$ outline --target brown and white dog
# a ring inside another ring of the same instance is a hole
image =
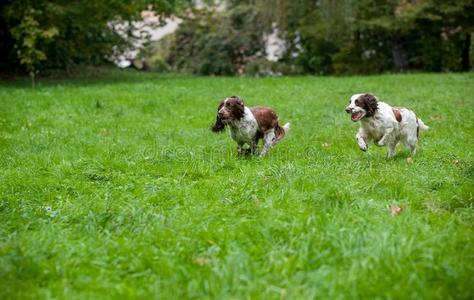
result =
[[[396,145],[400,142],[410,149],[412,157],[416,152],[416,145],[419,138],[419,132],[428,130],[430,128],[425,125],[421,119],[417,118],[414,112],[406,108],[397,107],[393,107],[384,102],[378,101],[377,97],[369,93],[355,94],[350,98],[349,104],[344,111],[351,114],[351,119],[355,122],[360,121],[360,127],[356,139],[360,149],[364,151],[368,149],[368,142],[373,141],[376,145],[381,146],[387,145],[388,149],[387,157],[392,158],[395,154]]]
[[[263,157],[267,151],[281,141],[290,128],[290,124],[286,123],[283,127],[278,124],[278,116],[270,107],[254,107],[250,108],[246,106],[241,98],[237,96],[231,96],[220,103],[217,110],[216,123],[211,127],[212,131],[217,132],[223,131],[226,125],[229,125],[232,139],[237,143],[237,149],[239,154],[244,154],[249,152],[253,154],[258,154],[258,144],[260,139],[263,139],[263,146],[259,157]],[[244,145],[248,145],[249,149],[244,149]]]

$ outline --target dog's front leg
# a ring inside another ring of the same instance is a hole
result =
[[[238,155],[241,156],[239,155],[243,155],[245,154],[245,150],[243,149],[243,145],[242,143],[238,143],[237,147]]]
[[[387,128],[384,134],[380,140],[376,143],[380,146],[384,146],[387,142],[391,142],[391,138],[394,128]]]
[[[254,155],[258,154],[258,141],[257,139],[253,139],[250,144],[249,147],[250,145],[250,150],[251,154],[255,154]]]
[[[356,139],[360,149],[363,151],[367,151],[368,148],[367,141],[366,142],[367,137],[365,133],[361,128],[357,134],[356,137]]]

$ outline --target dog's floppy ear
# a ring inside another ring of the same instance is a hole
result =
[[[216,121],[214,125],[211,128],[212,131],[217,133],[223,131],[225,127],[225,125],[221,120],[219,116],[216,116]]]
[[[223,131],[225,127],[225,125],[220,118],[218,114],[216,114],[216,121],[215,123],[211,128],[212,131],[217,133]],[[224,104],[223,100],[219,105],[217,111],[217,112],[221,109]]]
[[[366,111],[366,117],[370,117],[373,116],[378,108],[378,103],[377,99],[374,95],[370,93],[366,93],[360,97],[360,99],[363,103],[363,107]]]
[[[235,103],[231,108],[233,116],[237,119],[241,119],[244,116],[245,112],[245,107],[244,102],[242,98],[238,96],[231,96],[230,98],[236,101],[235,102]]]
[[[243,98],[239,96],[232,96],[228,98],[233,99],[235,99],[239,104],[244,105],[243,100]]]

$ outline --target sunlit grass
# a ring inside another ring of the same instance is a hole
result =
[[[132,73],[118,73],[91,80],[53,80],[42,82],[36,90],[29,89],[27,83],[2,83],[0,90],[0,299],[51,298],[75,299],[120,298],[311,299],[360,298],[465,299],[473,297],[474,271],[474,110],[474,78],[472,74],[393,75],[339,78],[323,77],[269,78],[264,79],[179,77]],[[412,108],[431,129],[422,136],[417,156],[409,162],[407,150],[399,149],[394,160],[385,159],[385,149],[371,146],[366,154],[358,149],[354,136],[358,127],[343,111],[350,94],[370,90],[388,103]],[[219,99],[235,94],[241,95],[249,105],[270,105],[278,111],[282,123],[291,122],[293,127],[287,138],[264,158],[237,158],[234,143],[227,134],[216,135],[209,131]],[[391,215],[388,208],[393,205],[403,208],[399,214]]]

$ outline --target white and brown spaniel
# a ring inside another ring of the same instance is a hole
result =
[[[351,115],[351,119],[355,122],[360,121],[360,127],[356,139],[360,149],[364,151],[368,150],[368,142],[373,141],[376,145],[381,146],[387,145],[388,149],[387,157],[392,158],[395,154],[395,149],[398,143],[400,142],[410,149],[412,157],[416,152],[416,145],[419,138],[419,132],[430,129],[416,116],[414,112],[406,108],[397,107],[393,107],[384,102],[378,101],[377,97],[369,93],[355,94],[350,98],[349,105],[344,110]]]
[[[250,108],[244,105],[242,98],[235,96],[231,96],[220,103],[217,110],[216,123],[211,127],[212,131],[217,132],[223,131],[226,125],[229,125],[232,139],[237,143],[237,148],[239,155],[249,153],[254,154],[258,154],[258,144],[260,139],[263,139],[263,146],[259,157],[263,157],[267,151],[281,141],[290,128],[290,124],[286,123],[283,127],[278,124],[278,117],[274,110],[268,107],[254,107]],[[250,147],[245,149],[245,144]]]

